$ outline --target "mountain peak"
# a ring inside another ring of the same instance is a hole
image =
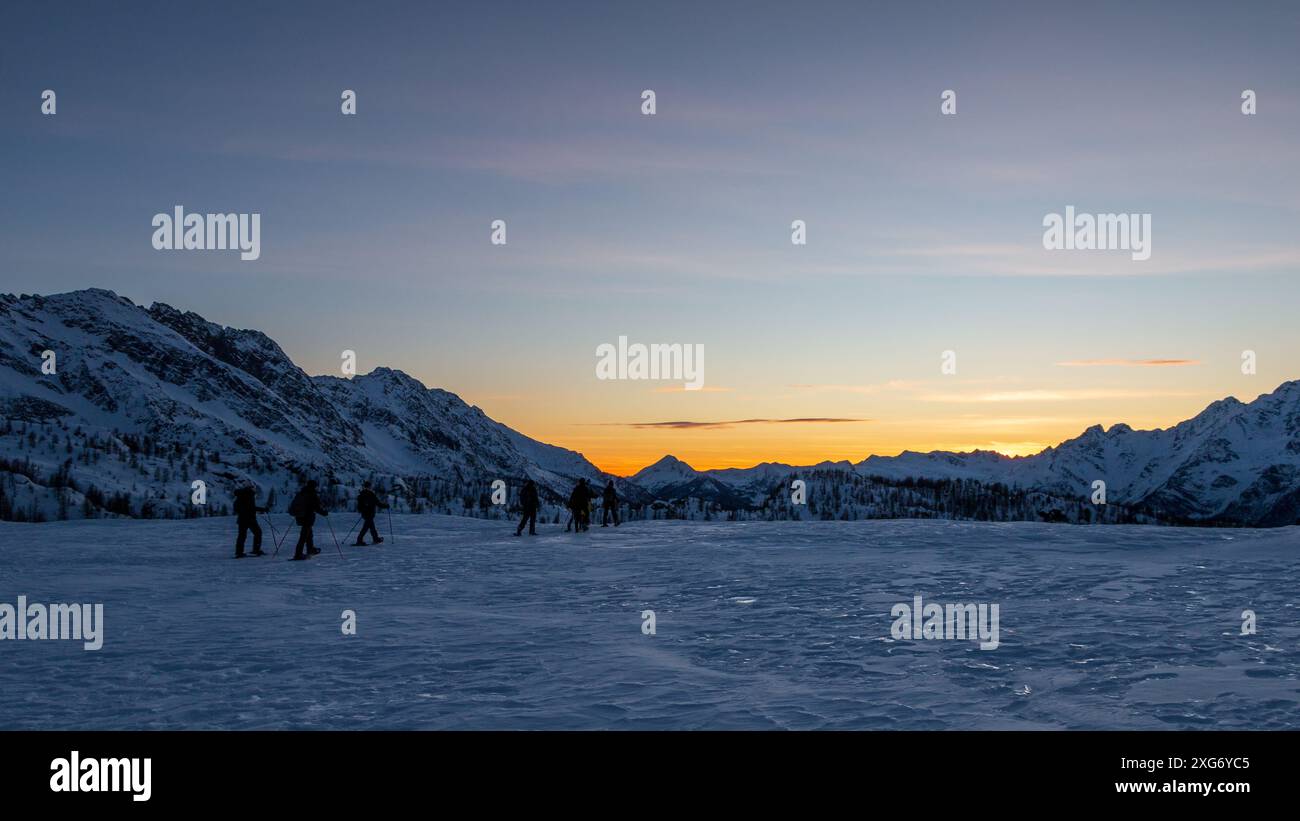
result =
[[[629,479],[638,484],[643,484],[647,486],[656,486],[696,477],[699,473],[693,467],[671,455],[666,455],[658,461],[632,475]]]
[[[669,453],[649,467],[652,468],[661,468],[684,469],[693,472],[697,472],[690,465],[670,454]]]
[[[113,290],[93,287],[78,291],[69,292],[65,295],[85,295],[88,297],[106,299],[115,302],[123,302],[134,305],[130,300],[119,295]]]
[[[363,377],[401,384],[405,384],[412,383],[422,388],[426,387],[423,383],[400,369],[392,368],[385,366],[377,366],[367,373],[363,375]]]

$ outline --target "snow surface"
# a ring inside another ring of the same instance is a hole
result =
[[[340,560],[324,520],[317,531],[322,554],[306,564],[269,558],[233,561],[233,518],[163,521],[96,520],[27,525],[0,523],[0,601],[103,602],[105,647],[89,653],[78,642],[0,641],[0,728],[756,728],[1300,728],[1297,528],[1247,530],[921,521],[731,522],[643,521],[577,535],[543,524],[538,537],[515,539],[505,523],[426,515],[395,517],[396,539],[376,548],[347,548]],[[937,603],[999,603],[1002,646],[985,652],[969,641],[893,641],[889,608],[918,594]],[[1258,613],[1258,635],[1240,636],[1242,609]],[[342,636],[340,615],[355,609],[359,635]],[[641,611],[656,612],[657,635],[642,635]],[[340,539],[355,516],[338,513],[330,519]]]

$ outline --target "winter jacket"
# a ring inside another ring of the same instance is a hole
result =
[[[521,492],[520,499],[522,507],[525,511],[536,511],[539,506],[539,500],[537,488],[532,482],[524,486]]]
[[[255,491],[251,488],[242,488],[235,491],[233,509],[239,520],[244,522],[256,520],[256,513],[266,513],[268,508],[258,507],[255,502]]]
[[[363,489],[357,497],[357,511],[364,519],[370,519],[374,517],[378,508],[389,508],[388,504],[379,500],[376,494],[370,489]]]
[[[587,485],[579,483],[572,492],[569,501],[569,509],[576,511],[586,510],[590,502],[590,493]]]
[[[323,509],[317,492],[308,488],[302,488],[294,498],[289,507],[289,514],[293,516],[298,525],[305,527],[313,525],[317,514],[328,515],[327,511]]]

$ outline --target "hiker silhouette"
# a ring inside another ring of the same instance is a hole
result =
[[[590,511],[592,494],[586,478],[581,478],[569,497],[569,507],[572,512],[572,519],[576,532],[582,532],[588,530],[590,523]]]
[[[618,499],[616,490],[612,479],[608,481],[603,493],[603,508],[602,527],[607,527],[612,516],[615,526],[619,526],[618,505]]]
[[[309,480],[298,492],[290,504],[288,512],[300,527],[300,533],[295,549],[293,560],[304,560],[310,555],[320,554],[320,550],[314,546],[313,528],[317,514],[328,517],[328,513],[322,506],[317,490],[317,480]]]
[[[250,480],[235,490],[233,508],[237,518],[238,533],[235,548],[235,558],[245,558],[246,537],[251,531],[253,538],[252,556],[266,555],[261,548],[263,532],[256,519],[257,513],[267,513],[270,509],[256,505],[256,488]]]
[[[354,546],[365,546],[364,537],[368,530],[372,536],[372,544],[378,544],[384,541],[378,532],[373,519],[380,508],[386,509],[390,506],[379,499],[371,488],[371,482],[368,480],[363,483],[363,488],[357,498],[357,511],[362,517],[364,521]]]
[[[539,500],[537,488],[533,480],[528,479],[522,489],[520,495],[520,500],[523,512],[515,534],[520,537],[527,522],[530,535],[536,535],[536,516],[539,505]]]

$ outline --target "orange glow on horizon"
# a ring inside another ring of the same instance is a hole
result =
[[[759,447],[752,442],[738,441],[689,441],[685,438],[658,446],[645,443],[615,449],[601,443],[592,443],[586,446],[574,441],[555,443],[578,451],[603,471],[619,476],[629,476],[670,454],[700,471],[734,468],[748,468],[766,462],[805,466],[826,462],[848,461],[855,464],[871,456],[896,456],[905,451],[923,452],[938,451],[967,452],[976,450],[993,451],[1008,456],[1024,456],[1036,454],[1050,446],[1081,434],[1083,429],[1077,428],[1053,441],[926,440],[914,439],[889,445],[820,447],[794,438],[780,445]]]
[[[618,476],[630,476],[668,455],[672,455],[699,471],[717,470],[733,468],[750,468],[766,462],[803,466],[813,465],[824,462],[848,462],[856,464],[871,456],[896,456],[905,451],[927,452],[937,451],[967,452],[976,450],[997,452],[1006,456],[1024,456],[1037,454],[1049,445],[1035,442],[1019,443],[940,443],[902,447],[889,451],[827,453],[807,451],[794,447],[788,450],[756,456],[748,449],[732,453],[719,448],[707,448],[683,447],[640,455],[636,453],[612,453],[607,456],[575,448],[602,471]]]
[[[739,391],[713,394],[715,398],[658,392],[627,395],[622,401],[603,403],[598,408],[576,400],[551,404],[512,400],[499,416],[487,408],[488,414],[530,437],[578,452],[604,472],[627,477],[671,454],[698,470],[749,468],[766,462],[805,466],[826,462],[860,462],[871,456],[893,457],[905,451],[992,451],[1011,457],[1029,456],[1079,436],[1097,423],[1107,428],[1122,421],[1138,431],[1169,427],[1196,415],[1223,393],[1194,384],[1141,388],[1112,386],[1021,387],[1017,390],[997,391],[984,384],[953,383],[942,392],[930,385],[892,384],[882,395],[840,391],[810,399],[802,393],[754,396]]]
[[[993,451],[1008,456],[1030,456],[1082,434],[1089,426],[1100,423],[1107,428],[1121,420],[1074,416],[1056,417],[1039,415],[1028,417],[973,417],[885,420],[858,423],[767,425],[699,430],[630,430],[617,427],[582,426],[575,431],[573,426],[541,440],[577,451],[602,470],[615,475],[629,476],[670,454],[699,470],[748,468],[768,461],[805,467],[827,461],[857,463],[873,455],[895,456],[905,451]],[[1127,423],[1136,429],[1166,428],[1194,415],[1174,409],[1164,414],[1129,415]]]

